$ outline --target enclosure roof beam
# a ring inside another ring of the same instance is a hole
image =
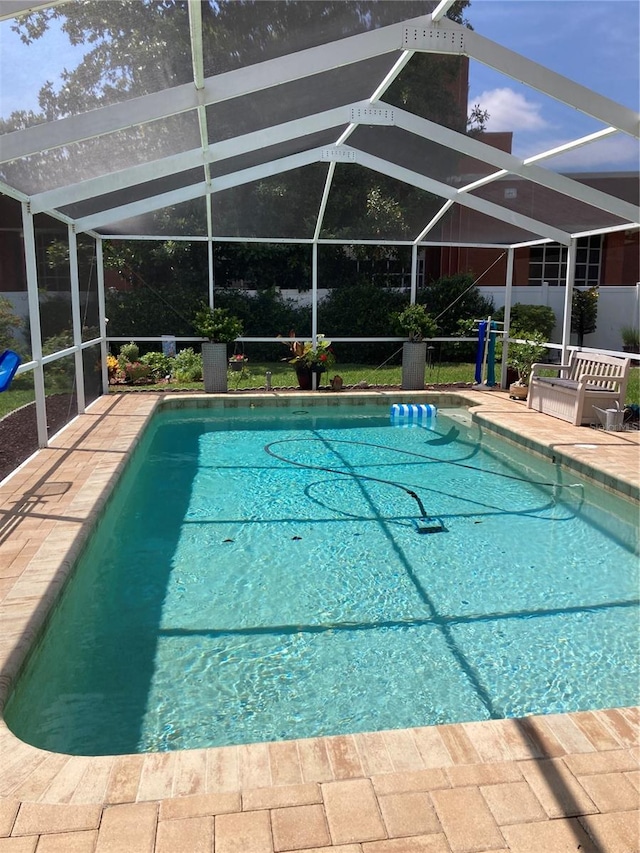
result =
[[[150,181],[210,163],[261,149],[322,130],[349,123],[351,109],[367,108],[369,101],[360,101],[256,131],[209,145],[205,155],[199,148],[117,171],[34,195],[31,199],[34,212],[41,212],[81,201]]]
[[[203,46],[202,17],[202,10],[200,0],[189,0],[188,7],[190,38],[194,84],[197,90],[203,89],[205,84],[204,71]]]
[[[207,78],[201,91],[190,83],[142,96],[87,112],[6,134],[2,138],[2,163],[11,160],[92,138],[227,100],[402,49],[406,29],[430,27],[430,17],[409,20],[281,57]],[[452,21],[447,21],[447,29],[456,28],[464,38],[465,52],[470,56],[563,102],[631,135],[640,135],[638,114],[503,47]]]
[[[195,109],[199,106],[208,106],[386,54],[401,51],[404,27],[408,24],[421,25],[427,19],[420,17],[407,22],[401,22],[280,57],[206,78],[203,89],[199,91],[190,83],[109,105],[84,113],[44,123],[3,135],[1,162],[5,162],[140,125]]]
[[[494,203],[459,192],[452,187],[395,164],[353,148],[357,153],[357,163],[428,192],[456,202],[471,209],[504,222],[508,222],[518,228],[546,237],[563,244],[569,244],[572,236],[567,232],[500,206]]]
[[[358,110],[367,106],[368,101],[361,101],[212,144],[205,153],[196,149],[35,195],[31,199],[33,213],[42,212],[164,177],[212,162],[250,152],[345,123],[349,123],[352,109]],[[473,138],[379,101],[381,108],[390,110],[393,114],[395,126],[453,149],[515,175],[609,212],[633,223],[638,220],[638,208],[629,203],[567,177],[526,162]],[[593,139],[591,135],[584,138],[584,143]],[[607,135],[604,130],[595,136]],[[581,144],[583,140],[576,140],[575,145]]]
[[[76,221],[77,231],[99,229],[111,223],[203,196],[208,192],[217,192],[317,162],[322,160],[323,148],[317,148],[216,178],[208,186],[204,182],[170,192],[158,195],[82,218]],[[450,186],[357,149],[345,146],[343,150],[354,152],[357,163],[446,199],[454,201],[464,206],[501,221],[507,222],[519,228],[567,245],[572,238],[569,233],[493,203],[459,191]]]
[[[207,193],[223,191],[232,187],[255,181],[320,161],[323,149],[318,148],[269,162],[214,179],[208,184],[203,182],[195,184],[106,210],[76,220],[76,228],[78,232],[104,228],[106,225],[133,217],[150,213],[163,208],[205,196]]]
[[[532,163],[528,164],[513,155],[486,144],[477,139],[455,131],[423,118],[380,102],[379,106],[393,109],[395,125],[405,130],[460,152],[530,181],[609,212],[631,222],[637,221],[639,214],[638,207],[594,188]]]
[[[437,6],[431,14],[431,18],[434,23],[438,21],[443,18],[454,4],[456,0],[441,0]]]
[[[62,4],[69,0],[49,0],[49,2],[38,2],[38,0],[3,0],[0,4],[0,21],[25,15],[29,13],[36,12]]]

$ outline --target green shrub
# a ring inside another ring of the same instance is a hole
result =
[[[192,324],[197,333],[213,342],[222,343],[230,343],[243,334],[243,322],[238,318],[230,314],[227,308],[217,307],[213,309],[203,303],[195,315]]]
[[[152,351],[140,357],[139,361],[150,368],[152,379],[157,382],[163,379],[167,376],[172,375],[174,358],[164,355],[162,352]]]
[[[73,357],[67,356],[45,365],[45,374],[47,387],[51,390],[68,391],[73,387],[75,376],[75,361]],[[42,341],[42,355],[48,355],[67,348],[73,345],[73,335],[67,329]]]
[[[190,347],[178,352],[173,360],[173,376],[176,381],[181,382],[194,382],[202,380],[202,356]]]
[[[120,348],[118,360],[122,369],[126,363],[132,363],[138,361],[140,357],[139,348],[137,344],[133,341],[127,344],[123,344]]]
[[[547,306],[539,305],[532,305],[520,303],[516,303],[511,307],[510,323],[510,327],[528,331],[541,333],[546,341],[550,340],[553,329],[556,323],[556,317],[553,309]],[[494,319],[501,322],[504,318],[504,308],[500,308],[495,314]]]
[[[373,282],[362,276],[354,282],[344,283],[332,289],[327,297],[318,304],[318,328],[336,337],[392,336],[396,334],[391,318],[393,314],[400,312],[407,306],[408,300],[405,295],[376,281]],[[381,363],[399,348],[397,343],[391,344],[370,342],[359,344],[339,343],[339,359],[341,363],[349,361],[357,362],[364,361],[372,364]],[[299,335],[303,336],[301,328],[294,326]],[[308,324],[310,327],[310,312],[308,311]]]
[[[474,284],[474,276],[468,273],[442,277],[420,289],[417,301],[424,304],[427,310],[436,320],[440,336],[450,336],[458,333],[458,320],[483,318],[493,314],[493,301],[483,296],[477,285]]]
[[[402,312],[391,316],[394,323],[398,334],[403,334],[407,336],[410,341],[421,341],[425,338],[431,338],[435,336],[437,331],[436,323],[433,318],[426,310],[424,305],[417,304],[407,306]]]
[[[23,322],[14,312],[13,306],[8,298],[0,296],[0,351],[7,349],[11,349],[15,351],[19,351],[20,345],[15,333],[23,326]]]

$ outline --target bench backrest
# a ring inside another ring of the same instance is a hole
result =
[[[612,382],[611,379],[624,380],[625,389],[630,366],[630,360],[623,358],[595,353],[587,353],[572,351],[569,359],[570,369],[567,378],[578,381],[586,374],[595,375],[598,379],[589,380],[589,384],[597,386],[607,390],[617,390],[619,386],[617,382]]]

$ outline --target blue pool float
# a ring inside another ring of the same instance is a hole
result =
[[[20,364],[20,356],[14,351],[7,349],[0,356],[0,392],[7,390]]]
[[[402,426],[425,425],[431,426],[437,414],[437,409],[435,405],[431,404],[394,404],[391,406],[390,417],[392,425]]]

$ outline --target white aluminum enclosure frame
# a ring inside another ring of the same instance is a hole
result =
[[[76,362],[79,412],[84,410],[82,386],[82,350],[99,342],[103,363],[103,387],[107,389],[106,367],[107,333],[104,302],[103,239],[196,239],[208,242],[208,301],[214,301],[213,246],[216,241],[277,242],[309,243],[312,248],[312,335],[317,336],[318,246],[325,243],[410,245],[412,249],[411,302],[416,299],[418,247],[429,245],[429,235],[441,219],[457,204],[535,235],[529,243],[553,241],[568,247],[566,302],[563,323],[563,355],[568,344],[576,239],[583,234],[640,228],[640,213],[635,205],[545,168],[543,161],[557,154],[620,133],[640,139],[640,122],[638,114],[444,17],[454,0],[440,0],[430,14],[206,78],[200,0],[188,0],[192,82],[76,115],[14,131],[0,137],[0,163],[8,163],[180,114],[191,113],[196,117],[200,147],[120,170],[116,165],[109,173],[26,196],[18,187],[0,184],[1,192],[21,202],[31,327],[33,361],[20,369],[34,369],[39,444],[47,444],[43,365],[61,356],[73,354]],[[384,102],[384,93],[413,56],[420,52],[467,56],[605,124],[601,130],[524,160]],[[328,240],[320,238],[337,162],[358,164],[442,198],[442,205],[409,240]],[[206,107],[381,56],[397,57],[384,77],[371,83],[370,97],[316,113],[309,103],[309,114],[216,143],[208,143]],[[312,237],[283,239],[240,237],[213,233],[212,205],[218,192],[321,161],[329,164]],[[43,212],[67,224],[71,259],[72,347],[43,359],[40,332],[33,215]],[[359,149],[352,138],[360,123],[393,126],[496,168],[494,173],[457,188]],[[473,190],[510,175],[603,211],[621,222],[594,230],[569,231],[473,195]],[[200,197],[205,201],[206,235],[191,237],[147,234],[129,235],[110,233],[109,225]],[[100,338],[82,343],[76,239],[84,231],[96,240]],[[216,177],[211,176],[211,165],[333,128],[341,128],[332,144],[309,148]],[[202,180],[126,203],[101,207],[74,220],[63,209],[123,190],[178,175],[201,168]],[[0,20],[9,19],[23,11],[45,9],[63,3],[4,0],[0,8]],[[488,244],[465,241],[455,246],[502,246],[508,252],[505,330],[508,334],[514,249],[523,244]]]

